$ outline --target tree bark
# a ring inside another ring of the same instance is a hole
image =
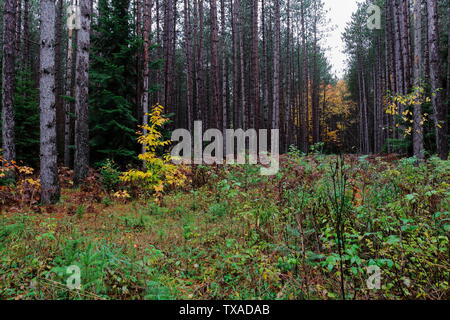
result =
[[[214,121],[216,128],[221,129],[222,125],[221,120],[221,107],[220,76],[220,70],[218,56],[218,45],[219,41],[218,36],[217,6],[216,0],[210,0],[211,31],[211,59],[212,77],[213,75],[212,84],[212,88],[214,117]]]
[[[436,139],[437,151],[441,159],[446,160],[448,156],[447,125],[447,121],[446,117],[447,113],[443,105],[443,101],[442,82],[440,77],[441,71],[441,64],[439,52],[439,35],[438,10],[437,0],[427,0],[428,12],[428,29],[430,64],[430,80],[433,93],[432,100],[433,109],[436,134]]]
[[[81,28],[78,32],[77,37],[76,77],[75,100],[75,114],[76,118],[75,127],[75,144],[74,183],[77,187],[87,178],[89,169],[89,137],[88,114],[88,97],[89,77],[88,73],[89,69],[90,31],[91,15],[90,0],[80,0],[80,12]]]
[[[65,125],[65,116],[63,98],[63,82],[62,57],[63,53],[62,46],[62,30],[63,4],[63,0],[58,0],[56,9],[55,34],[55,74],[56,78],[55,82],[56,104],[56,120],[57,138],[57,142],[58,160],[62,163],[64,159]]]
[[[16,16],[16,0],[4,0],[3,23],[3,56],[2,79],[2,140],[3,158],[7,161],[13,161],[16,159],[15,136],[14,94],[15,86],[15,48]]]
[[[149,68],[150,58],[149,54],[150,44],[150,30],[152,21],[151,20],[151,16],[152,0],[144,0],[143,15],[143,55],[142,59],[143,67],[143,82],[141,96],[140,100],[141,102],[141,110],[143,119],[143,123],[145,126],[148,122],[149,104],[149,92],[150,72]],[[142,152],[145,152],[145,146],[143,146]],[[148,132],[144,129],[144,135]]]
[[[422,74],[423,76],[422,67],[423,63],[422,54],[422,15],[421,0],[414,0],[414,85],[417,89],[422,87]],[[422,114],[421,110],[422,108],[421,104],[418,103],[414,105],[413,117],[414,119],[413,130],[413,148],[414,156],[420,160],[424,160],[424,142],[423,137]]]
[[[184,20],[185,42],[185,52],[187,68],[186,81],[186,88],[187,120],[187,127],[190,132],[192,132],[193,122],[193,73],[192,50],[192,33],[190,11],[190,4],[189,0],[184,0]]]
[[[309,93],[308,61],[307,51],[306,32],[306,19],[305,4],[303,0],[301,2],[301,15],[302,51],[303,75],[303,95],[302,93],[304,99],[302,107],[301,116],[301,150],[306,153],[308,150],[308,125],[309,121],[308,117],[309,101],[308,97]]]
[[[260,79],[259,72],[260,74],[259,65],[259,44],[258,21],[258,0],[253,0],[252,11],[252,65],[251,63],[252,71],[252,110],[254,123],[253,127],[259,129],[261,121],[260,102]]]
[[[55,17],[56,13],[54,0],[40,0],[41,19],[40,30],[40,129],[40,171],[41,193],[41,202],[44,204],[51,204],[55,203],[59,200],[60,194],[57,161],[56,111],[55,98]]]
[[[275,0],[275,19],[274,42],[273,65],[273,111],[272,122],[272,129],[280,129],[280,85],[279,81],[280,73],[280,19],[280,0]]]

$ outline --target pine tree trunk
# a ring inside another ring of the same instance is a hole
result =
[[[55,72],[56,80],[55,84],[56,102],[56,118],[57,138],[57,142],[58,160],[62,163],[64,158],[64,154],[65,128],[65,116],[63,100],[63,81],[62,58],[63,53],[62,46],[62,34],[63,4],[63,0],[58,0],[56,10],[56,18],[55,25],[56,29],[55,34]]]
[[[203,51],[204,21],[203,0],[196,0],[195,13],[196,11],[196,19],[197,26],[195,29],[197,34],[196,71],[196,104],[195,104],[197,108],[196,113],[196,120],[201,120],[205,121],[207,118],[207,109],[205,105],[205,98],[204,67],[203,58],[204,54]]]
[[[64,135],[64,166],[68,168],[71,167],[72,157],[70,146],[73,138],[72,135],[73,132],[72,119],[71,115],[73,111],[72,109],[73,103],[69,100],[65,98],[64,103],[65,118]],[[74,94],[73,85],[74,83],[73,78],[73,58],[74,54],[73,49],[73,36],[74,30],[69,28],[68,32],[67,55],[66,64],[65,95],[68,97],[72,97]]]
[[[240,77],[240,90],[241,94],[240,107],[241,122],[240,127],[246,129],[248,123],[247,112],[247,99],[245,87],[245,80],[244,73],[245,75],[244,52],[244,46],[243,41],[244,35],[243,10],[240,2],[238,6],[239,10],[237,14],[238,18],[238,22],[237,27],[239,35],[239,48],[240,56],[239,54]]]
[[[280,78],[279,80],[280,74],[280,15],[280,0],[275,0],[275,21],[273,59],[273,106],[272,113],[273,111],[272,122],[272,129],[279,129],[280,127]]]
[[[308,61],[307,51],[306,34],[306,14],[304,4],[304,0],[301,0],[301,20],[302,28],[301,26],[302,40],[302,46],[303,78],[303,95],[304,99],[301,114],[301,150],[306,153],[308,150],[308,126],[309,121],[308,117],[309,101],[308,97],[309,93]]]
[[[221,94],[222,106],[222,127],[224,133],[228,127],[228,111],[227,113],[228,108],[227,104],[228,72],[228,63],[226,43],[226,21],[225,4],[225,0],[220,0],[221,8],[221,41],[220,46],[222,54],[221,70],[222,72]]]
[[[239,0],[232,0],[232,31],[233,53],[233,113],[234,123],[233,128],[237,129],[236,128],[240,127],[240,122],[241,116],[240,118],[239,101],[239,92],[240,88],[239,83],[239,74],[238,53],[239,49],[238,24],[238,18],[237,18],[239,7]]]
[[[262,36],[263,62],[264,66],[262,83],[263,85],[263,103],[264,121],[264,125],[263,127],[267,129],[270,126],[268,125],[269,119],[269,76],[270,72],[269,71],[269,64],[267,40],[266,23],[265,0],[262,0],[261,10],[262,28]]]
[[[211,54],[212,82],[212,88],[213,102],[212,106],[214,111],[213,113],[215,127],[221,130],[221,109],[220,74],[220,70],[218,58],[218,45],[219,41],[218,36],[217,6],[216,0],[210,0],[211,31]]]
[[[7,161],[14,161],[16,157],[15,138],[14,94],[15,72],[15,50],[16,14],[16,0],[4,0],[3,23],[3,55],[2,78],[2,140],[3,158]]]
[[[151,14],[152,0],[144,0],[143,15],[143,42],[144,40],[143,49],[143,55],[142,59],[143,67],[143,82],[141,96],[140,100],[141,102],[141,109],[143,120],[144,125],[148,123],[149,101],[149,92],[150,72],[149,68],[150,58],[149,54],[150,44],[150,30],[152,21],[151,20]],[[145,152],[145,146],[143,146],[142,152]],[[144,135],[148,132],[144,129]]]
[[[186,88],[187,97],[186,95],[187,113],[187,127],[190,132],[192,132],[193,122],[193,72],[192,49],[192,33],[190,13],[190,5],[189,0],[184,0],[184,20],[185,42],[185,51],[187,68],[186,81]]]
[[[421,0],[414,0],[414,86],[418,88],[422,87],[422,74],[423,76],[422,67],[423,63],[422,54],[422,15]],[[414,156],[420,160],[424,160],[424,144],[422,120],[422,108],[421,104],[415,104],[413,114],[414,121],[413,130],[413,146]]]
[[[54,0],[40,0],[41,21],[40,28],[40,130],[40,172],[41,194],[41,203],[48,204],[56,203],[59,199],[60,193],[57,163],[56,109],[55,100],[55,17],[56,13]]]
[[[318,68],[318,54],[317,50],[318,42],[317,33],[318,23],[315,19],[313,27],[313,70],[312,81],[313,79],[312,86],[312,109],[313,131],[313,143],[318,143],[320,138],[319,108],[319,96],[320,76]],[[317,14],[316,9],[314,13],[316,20],[317,18]],[[316,2],[313,6],[317,6]]]
[[[254,128],[260,129],[261,117],[260,106],[260,95],[259,56],[259,44],[258,21],[258,0],[253,0],[252,11],[252,65],[251,63],[252,71],[252,109],[254,124]]]
[[[430,80],[433,93],[432,100],[433,109],[436,133],[436,139],[437,151],[441,159],[446,160],[448,156],[447,125],[447,121],[446,117],[447,113],[443,105],[443,97],[441,75],[441,64],[439,50],[439,35],[438,10],[437,0],[427,0],[428,10],[428,22],[429,24],[428,29],[430,64]]]
[[[88,114],[88,99],[89,75],[88,77],[89,65],[90,35],[90,10],[91,8],[89,0],[80,0],[81,28],[78,32],[77,37],[76,77],[75,100],[75,114],[76,118],[75,127],[75,149],[74,174],[74,183],[77,187],[87,178],[89,169],[89,137]]]
[[[31,72],[31,66],[30,45],[30,0],[24,0],[24,6],[23,31],[24,45],[23,43],[24,53],[24,67],[27,72]]]

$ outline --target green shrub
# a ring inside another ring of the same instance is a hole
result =
[[[113,160],[108,159],[101,165],[100,169],[101,181],[103,187],[106,192],[112,192],[117,191],[119,185],[121,181],[120,182],[120,177],[121,173],[118,166]]]

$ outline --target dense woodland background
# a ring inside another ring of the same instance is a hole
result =
[[[74,167],[76,184],[86,178],[89,166],[111,158],[124,167],[135,162],[141,148],[136,143],[137,126],[146,121],[149,107],[156,103],[162,104],[173,122],[166,129],[183,128],[191,129],[194,120],[202,120],[205,128],[280,128],[282,149],[285,153],[291,145],[306,153],[315,145],[331,153],[396,153],[414,155],[420,159],[437,152],[443,159],[448,157],[448,106],[450,94],[449,38],[450,10],[449,0],[407,1],[362,1],[343,35],[349,57],[348,72],[343,80],[332,74],[327,55],[332,54],[326,46],[326,34],[330,27],[323,1],[317,0],[184,0],[91,0],[67,1],[3,0],[2,109],[2,145],[5,161],[18,160],[36,167],[41,158],[41,173],[50,188],[56,184],[57,165]],[[381,30],[367,29],[367,7],[373,3],[382,8]],[[68,28],[68,7],[75,4],[80,6],[80,21],[73,24],[76,28]]]

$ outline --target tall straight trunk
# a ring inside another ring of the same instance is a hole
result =
[[[29,72],[31,71],[31,66],[30,45],[30,0],[24,0],[24,7],[23,28],[23,36],[24,42],[23,40],[24,60],[24,65],[25,69]]]
[[[15,50],[16,14],[16,0],[4,0],[3,23],[3,55],[2,78],[2,140],[3,158],[8,161],[14,161],[16,157],[15,137],[14,93],[15,83]]]
[[[15,41],[16,59],[21,60],[23,52],[21,52],[21,44],[22,36],[21,38],[22,30],[22,0],[16,0],[17,3],[16,8],[16,28],[15,35],[16,39]]]
[[[172,110],[173,106],[174,82],[173,47],[174,9],[174,0],[168,0],[164,1],[165,5],[164,16],[164,59],[165,63],[164,70],[164,97],[163,104],[165,104],[168,111]]]
[[[362,60],[362,54],[358,52],[357,56],[358,70],[358,76],[359,78],[358,83],[358,87],[360,94],[359,113],[359,122],[360,152],[366,154],[370,153],[369,135],[368,124],[368,107],[367,90],[366,83],[365,66]]]
[[[218,45],[219,41],[218,36],[217,6],[216,0],[210,0],[211,31],[211,59],[212,77],[213,75],[212,84],[212,96],[214,115],[214,123],[217,129],[221,129],[221,103],[220,80],[220,70],[218,56]]]
[[[294,44],[291,44],[291,4],[290,0],[287,0],[286,4],[287,24],[287,32],[286,39],[287,37],[286,52],[285,60],[286,58],[285,69],[285,83],[284,87],[286,88],[285,100],[284,104],[285,108],[284,113],[284,137],[283,150],[287,151],[289,147],[291,135],[290,132],[292,108],[292,84],[291,79],[292,59],[293,55],[292,48]]]
[[[68,97],[74,97],[75,93],[74,90],[75,84],[74,67],[75,69],[74,62],[76,59],[76,50],[73,50],[74,46],[74,39],[77,31],[72,24],[68,29],[67,50],[66,63],[65,86],[65,95]],[[64,128],[64,166],[68,168],[72,166],[72,159],[73,161],[72,151],[70,147],[72,145],[73,141],[74,124],[73,117],[71,116],[74,112],[74,105],[73,101],[66,99],[64,101],[64,113],[65,111],[64,119],[65,123]],[[73,0],[70,0],[69,5],[72,6],[73,4]]]
[[[404,87],[404,74],[403,70],[404,70],[402,46],[401,25],[401,12],[400,7],[399,0],[394,0],[394,9],[395,41],[394,40],[395,46],[395,54],[397,83],[396,84],[398,94],[405,94]]]
[[[247,128],[248,121],[247,112],[247,99],[245,87],[245,77],[244,50],[244,46],[243,42],[244,34],[244,25],[242,5],[239,3],[239,10],[237,14],[238,18],[238,23],[237,27],[239,34],[239,46],[240,58],[239,62],[240,68],[240,89],[241,95],[240,106],[241,120],[242,120],[241,124],[242,128]]]
[[[151,20],[151,16],[152,0],[144,0],[143,13],[143,28],[142,32],[143,38],[143,55],[142,59],[143,67],[143,82],[141,95],[140,99],[141,103],[141,111],[143,115],[143,124],[148,124],[149,100],[149,89],[150,73],[149,66],[150,58],[149,54],[150,44],[150,30],[152,22]],[[148,132],[144,129],[144,135]],[[143,152],[145,152],[145,146],[143,146]]]
[[[56,13],[54,0],[40,0],[41,21],[40,28],[40,167],[41,199],[42,203],[47,204],[55,203],[59,200],[60,192],[57,162],[56,117],[55,92],[55,17]]]
[[[187,115],[187,127],[190,132],[192,132],[193,120],[193,72],[192,49],[192,33],[190,13],[190,0],[184,0],[184,20],[185,42],[185,51],[187,68],[186,81],[186,89],[187,97],[186,95]]]
[[[437,0],[427,0],[428,12],[428,33],[430,64],[430,80],[433,93],[432,100],[436,133],[436,139],[437,151],[441,159],[446,160],[448,157],[447,122],[446,116],[448,115],[443,105],[443,97],[441,75],[441,64],[439,50],[439,34],[438,9]]]
[[[411,55],[410,48],[411,50],[410,41],[410,37],[409,14],[409,1],[402,1],[401,2],[400,14],[401,18],[400,23],[400,27],[402,38],[402,43],[403,69],[404,85],[406,94],[411,87]]]
[[[73,112],[73,102],[65,98],[64,103],[65,120],[64,133],[64,167],[71,167],[72,155],[70,146],[72,142],[73,138],[73,132],[72,119],[71,115]],[[66,66],[65,91],[65,95],[68,97],[72,97],[74,94],[74,90],[73,63],[74,59],[73,40],[74,29],[68,29],[67,51]]]
[[[144,117],[142,113],[143,109],[142,101],[143,95],[144,78],[143,51],[145,50],[139,50],[136,55],[135,62],[136,70],[135,85],[136,101],[134,111],[133,113],[139,124],[144,122]],[[135,0],[133,4],[133,13],[135,18],[134,22],[135,24],[135,33],[137,37],[142,38],[144,42],[143,27],[142,22],[143,24],[144,4],[142,3],[146,0]],[[142,146],[142,150],[146,147]],[[142,45],[145,46],[145,43]]]
[[[263,58],[264,68],[263,77],[264,77],[262,82],[263,86],[263,100],[264,122],[264,128],[268,128],[269,116],[269,73],[270,75],[269,68],[268,47],[267,42],[266,21],[265,0],[262,0],[261,10],[262,30],[262,40]]]
[[[304,0],[301,0],[301,17],[302,49],[303,76],[303,97],[304,99],[302,107],[301,116],[301,149],[304,153],[308,151],[308,125],[309,121],[308,117],[309,101],[308,97],[309,93],[308,61],[307,51],[306,34],[306,17]]]
[[[316,9],[317,4],[315,2],[315,10],[314,15],[315,15],[313,27],[313,57],[312,94],[312,105],[313,143],[318,143],[320,138],[319,108],[319,96],[320,76],[318,68],[318,41],[317,30],[318,26],[317,17],[317,7]]]
[[[280,0],[275,0],[275,18],[274,16],[275,24],[274,36],[273,63],[273,108],[272,125],[272,129],[279,129],[280,127],[280,72]]]
[[[239,39],[238,20],[239,0],[232,0],[232,31],[233,53],[233,113],[234,123],[233,128],[237,128],[240,127],[240,121],[241,117],[239,107],[239,93],[240,89],[239,82],[239,59],[238,55],[239,49]]]
[[[227,103],[228,73],[228,64],[226,44],[226,21],[225,4],[225,0],[220,0],[221,8],[221,40],[220,45],[222,56],[221,68],[222,76],[221,90],[222,110],[222,127],[225,131],[228,127],[228,113],[227,111],[228,107]]]
[[[160,0],[156,0],[156,9],[155,7],[156,15],[156,43],[161,44],[161,35],[160,16],[160,12],[161,8],[160,4]],[[159,68],[156,72],[156,83],[161,85],[162,81],[161,68]],[[161,98],[162,97],[161,90],[157,90],[155,96],[157,104],[158,103],[162,103]],[[159,45],[157,49],[157,55],[158,59],[162,59],[162,47],[163,46]]]
[[[205,98],[204,65],[203,57],[204,57],[203,49],[204,23],[204,9],[203,11],[204,4],[203,0],[196,0],[196,23],[198,24],[198,28],[196,28],[197,37],[196,58],[196,105],[197,109],[196,120],[201,120],[205,121],[208,117],[207,116],[207,109],[205,105]]]
[[[91,11],[90,0],[79,0],[80,10],[80,14],[81,28],[78,32],[77,37],[76,77],[75,100],[75,114],[76,118],[75,127],[75,142],[74,181],[75,185],[80,185],[88,175],[89,167],[89,137],[88,114],[88,98],[89,76],[88,77],[89,65],[90,35],[90,27]]]
[[[447,24],[448,34],[448,40],[447,44],[448,49],[447,58],[447,102],[447,112],[449,112],[448,110],[450,110],[450,4],[447,9],[447,20],[448,26]]]
[[[58,160],[63,163],[64,155],[64,133],[65,119],[63,99],[63,74],[62,57],[63,53],[62,40],[62,25],[64,2],[63,0],[58,0],[56,9],[55,32],[55,73],[56,81],[55,85],[56,101],[56,118],[57,138],[57,142]]]
[[[422,87],[422,67],[423,63],[422,54],[422,11],[421,0],[414,0],[414,86],[417,88]],[[421,104],[415,104],[413,114],[414,121],[413,128],[413,148],[414,156],[421,160],[425,159],[424,158],[424,144],[422,120]]]
[[[252,61],[251,65],[252,69],[252,111],[254,123],[254,128],[259,129],[261,121],[260,102],[260,86],[259,53],[259,43],[258,20],[258,0],[253,0],[252,11]]]

